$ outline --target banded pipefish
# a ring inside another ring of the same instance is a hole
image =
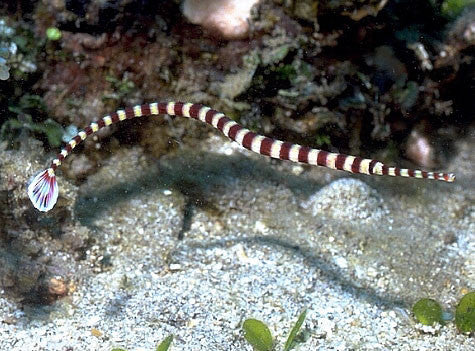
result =
[[[145,116],[166,114],[191,118],[207,123],[220,131],[226,136],[243,147],[256,153],[278,159],[313,165],[355,173],[429,179],[451,182],[455,180],[454,174],[417,170],[388,166],[376,160],[341,154],[328,152],[274,139],[257,134],[243,127],[220,112],[200,104],[177,102],[156,102],[151,104],[140,105],[119,110],[92,123],[71,139],[52,162],[48,168],[35,176],[28,187],[28,195],[35,208],[45,212],[52,209],[58,199],[58,187],[55,172],[65,159],[79,143],[85,140],[88,136],[109,125],[128,119]]]

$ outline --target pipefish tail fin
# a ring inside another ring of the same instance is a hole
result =
[[[50,211],[57,202],[58,194],[58,186],[54,172],[50,167],[35,176],[31,182],[28,187],[28,195],[34,207],[40,211],[45,212]]]

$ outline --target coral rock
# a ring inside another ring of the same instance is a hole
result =
[[[409,137],[407,144],[407,148],[406,153],[408,158],[410,159],[418,165],[425,167],[435,167],[434,150],[429,141],[427,137],[423,135],[416,131],[413,131]]]
[[[225,39],[241,39],[247,37],[249,30],[249,19],[252,7],[260,1],[258,0],[186,0],[183,5],[183,12],[186,18],[191,22],[202,26],[215,35]]]

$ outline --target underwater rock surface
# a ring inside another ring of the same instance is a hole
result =
[[[357,221],[361,222],[372,221],[376,221],[385,216],[389,215],[389,211],[385,205],[383,200],[377,192],[365,183],[357,179],[349,178],[343,178],[335,181],[326,186],[310,197],[309,199],[303,206],[311,209],[314,216],[327,216],[344,221]]]

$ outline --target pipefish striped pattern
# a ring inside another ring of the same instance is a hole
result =
[[[90,135],[107,126],[128,119],[144,116],[165,114],[192,118],[207,123],[220,131],[226,136],[243,147],[256,153],[278,159],[320,166],[355,173],[371,175],[384,175],[438,180],[452,183],[456,177],[451,173],[443,173],[409,169],[388,166],[378,161],[359,157],[324,151],[274,139],[257,134],[243,127],[220,112],[200,104],[177,102],[160,102],[125,108],[114,112],[91,124],[72,138],[51,163],[50,167],[36,176],[28,187],[28,194],[35,208],[41,211],[49,211],[57,201],[58,193],[58,188],[55,175],[56,170],[77,145]]]

